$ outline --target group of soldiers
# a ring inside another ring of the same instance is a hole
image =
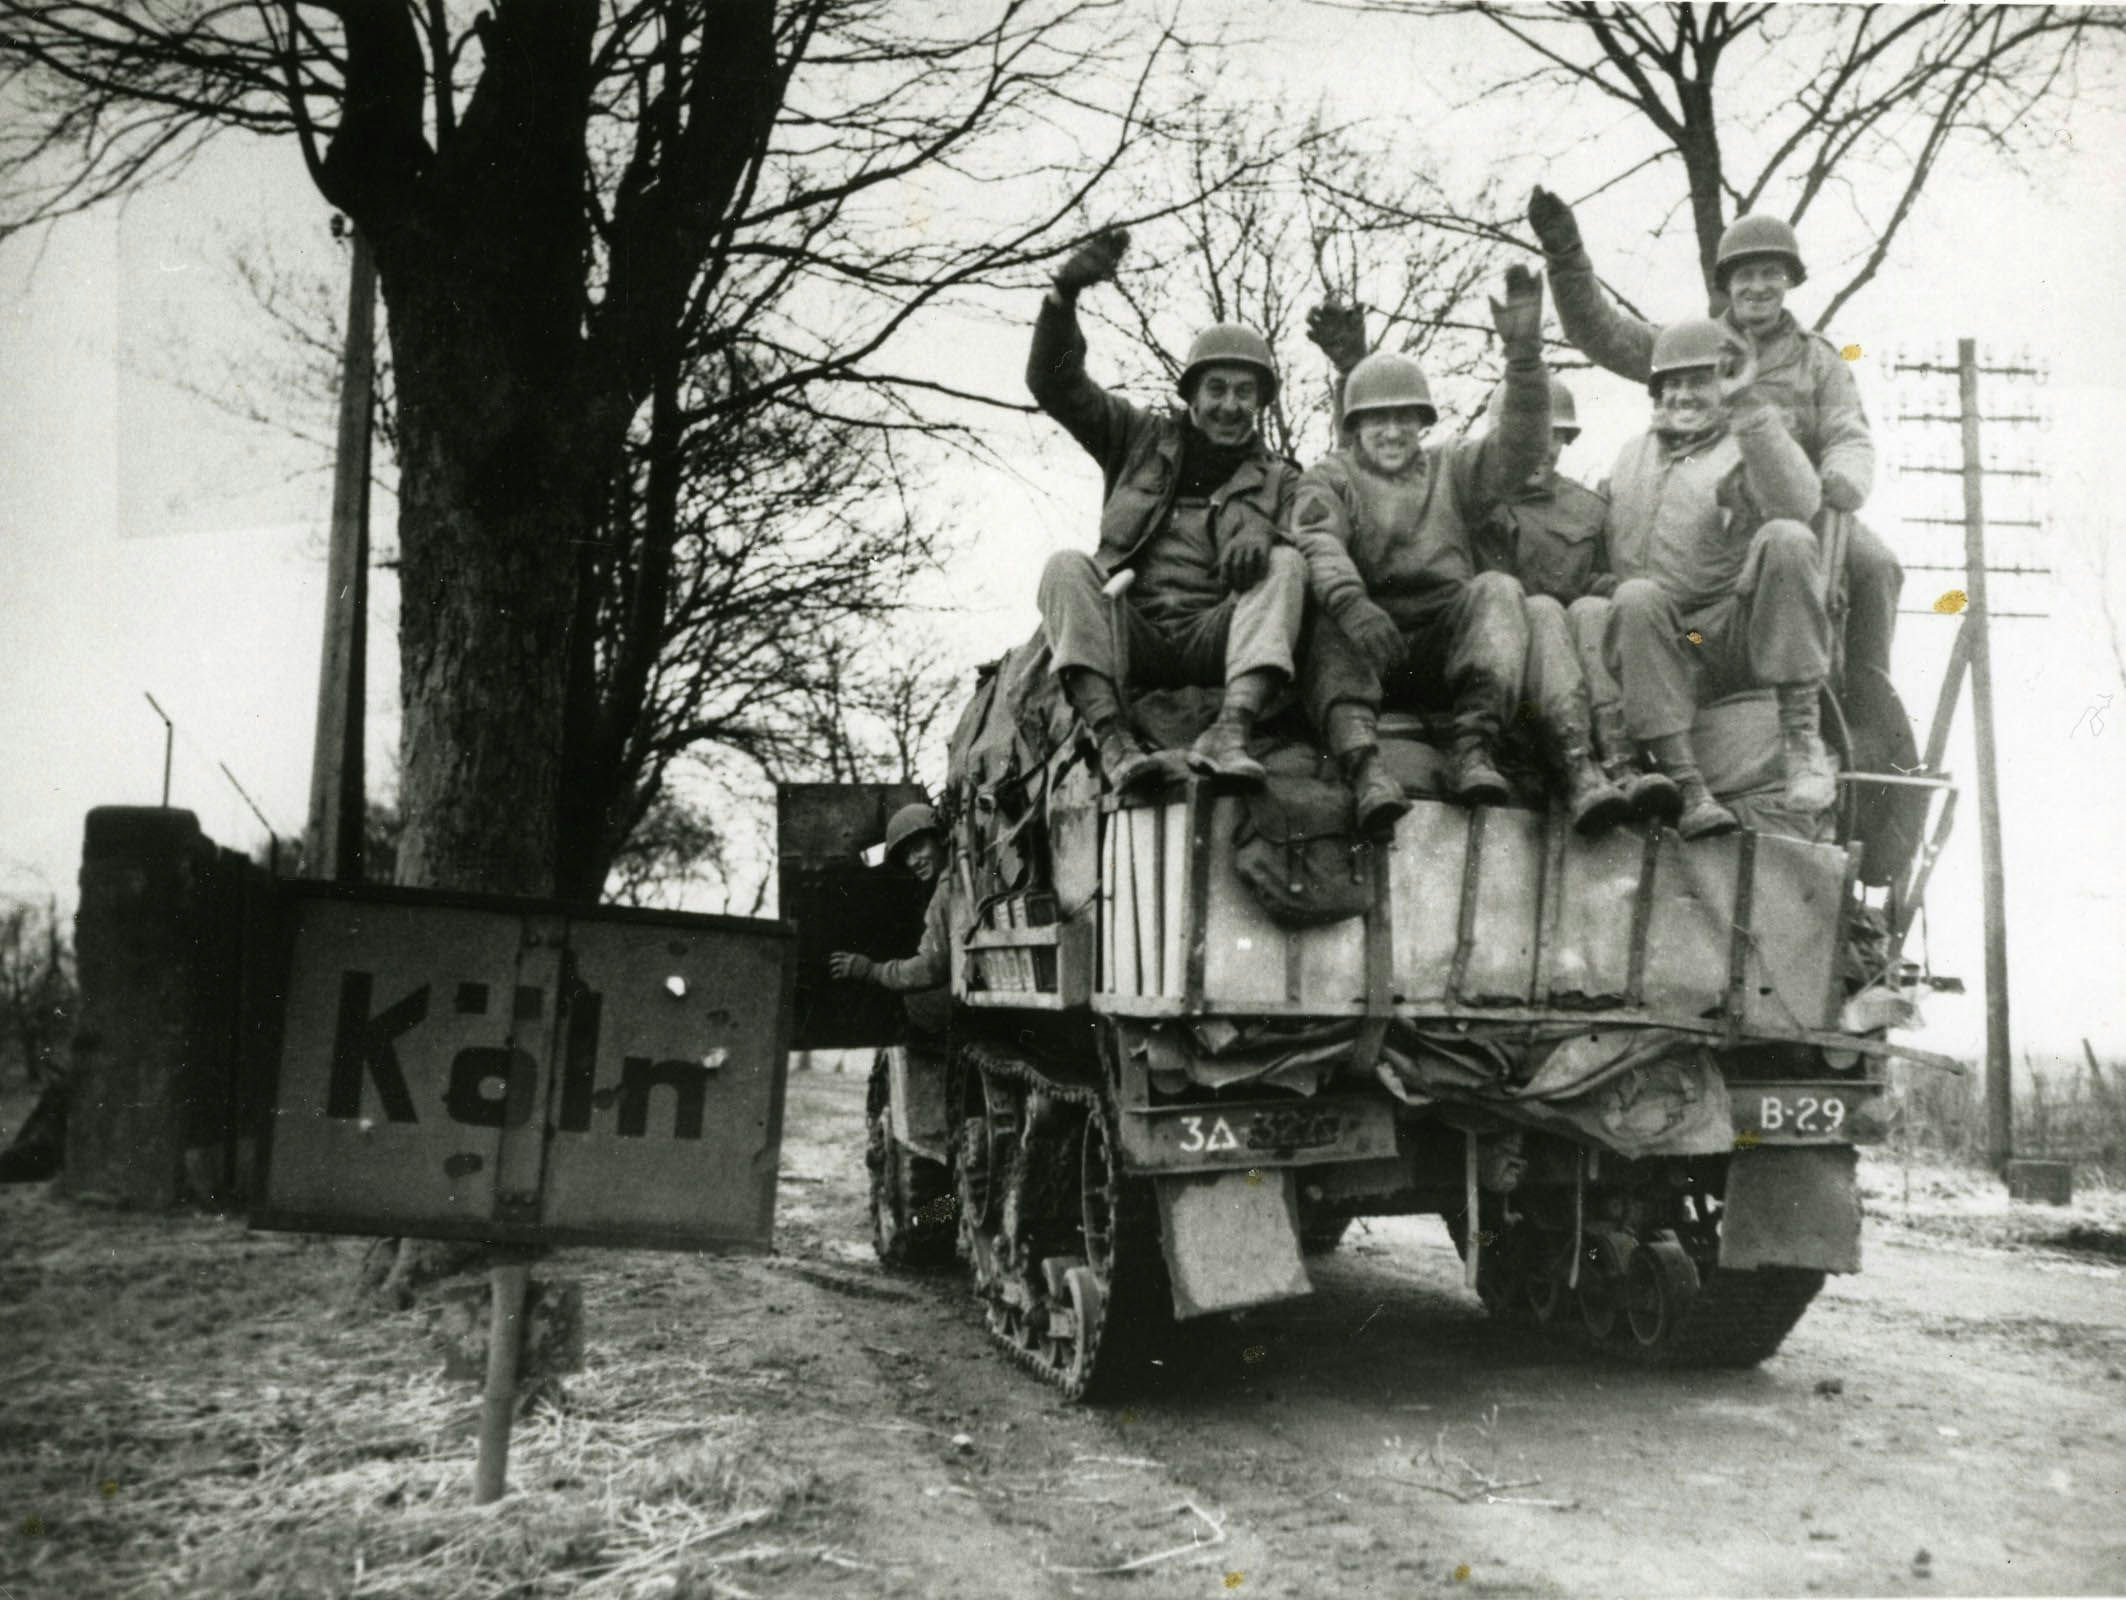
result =
[[[1389,826],[1409,802],[1377,757],[1382,707],[1450,713],[1449,796],[1468,805],[1507,801],[1497,748],[1514,721],[1532,722],[1539,751],[1575,827],[1592,834],[1631,816],[1659,817],[1696,839],[1738,826],[1705,783],[1689,739],[1697,705],[1745,687],[1776,691],[1786,809],[1820,814],[1837,796],[1818,716],[1833,643],[1820,512],[1857,510],[1872,484],[1873,452],[1856,385],[1835,348],[1797,323],[1783,301],[1807,274],[1793,230],[1775,217],[1745,216],[1725,231],[1716,256],[1725,314],[1652,327],[1621,312],[1599,286],[1569,206],[1540,188],[1529,203],[1567,339],[1597,364],[1650,386],[1653,425],[1623,451],[1599,495],[1558,474],[1559,454],[1578,432],[1572,396],[1543,363],[1543,279],[1516,265],[1491,310],[1507,363],[1484,430],[1441,444],[1426,441],[1439,416],[1419,363],[1396,352],[1365,353],[1362,325],[1347,307],[1318,307],[1308,324],[1341,376],[1341,446],[1305,472],[1270,450],[1256,427],[1280,380],[1266,340],[1238,324],[1214,325],[1194,340],[1178,383],[1184,410],[1145,410],[1088,377],[1076,299],[1113,275],[1128,243],[1119,229],[1094,238],[1062,262],[1037,319],[1026,380],[1037,401],[1101,463],[1106,489],[1096,553],[1058,552],[1042,572],[1039,605],[1062,688],[1092,736],[1107,783],[1124,792],[1169,776],[1174,758],[1142,748],[1121,711],[1120,662],[1141,685],[1224,685],[1220,714],[1184,757],[1194,771],[1248,785],[1265,776],[1246,748],[1257,714],[1289,686],[1354,789],[1362,826]],[[1886,546],[1859,528],[1844,543],[1851,655],[1884,672],[1900,573]],[[1136,575],[1116,621],[1102,593],[1123,570]]]
[[[1884,692],[1902,569],[1883,541],[1852,519],[1872,488],[1875,454],[1855,381],[1837,349],[1785,309],[1807,272],[1793,228],[1769,215],[1737,219],[1716,247],[1723,314],[1653,326],[1624,313],[1601,288],[1569,205],[1538,187],[1528,206],[1566,339],[1596,364],[1650,388],[1652,425],[1623,449],[1600,493],[1559,474],[1558,460],[1579,431],[1573,397],[1543,362],[1543,277],[1514,265],[1490,311],[1506,362],[1483,429],[1440,444],[1426,441],[1439,416],[1420,365],[1406,354],[1367,351],[1361,314],[1332,302],[1307,320],[1339,378],[1340,447],[1305,472],[1267,446],[1258,426],[1281,381],[1267,341],[1249,327],[1218,323],[1194,339],[1178,381],[1182,409],[1146,409],[1110,392],[1087,375],[1077,298],[1114,275],[1129,243],[1122,229],[1099,234],[1062,261],[1038,313],[1026,375],[1033,397],[1101,464],[1105,492],[1095,552],[1059,551],[1044,565],[1037,597],[1054,669],[1114,791],[1150,789],[1187,769],[1242,786],[1267,778],[1248,748],[1257,716],[1290,689],[1351,785],[1361,828],[1390,828],[1410,802],[1379,756],[1382,709],[1442,712],[1452,720],[1445,789],[1464,805],[1509,801],[1498,748],[1515,725],[1529,726],[1560,803],[1583,834],[1635,817],[1670,821],[1687,840],[1734,831],[1738,820],[1709,788],[1690,741],[1698,706],[1745,688],[1775,692],[1786,811],[1820,815],[1838,793],[1818,719],[1834,644],[1830,597],[1842,578],[1846,684]],[[1223,686],[1218,716],[1185,753],[1146,749],[1123,710],[1128,686]],[[833,973],[909,991],[939,984],[948,948],[941,892],[917,957],[885,965],[838,953]],[[935,815],[916,806],[894,818],[888,853],[930,880],[945,853]],[[1134,575],[1118,605],[1113,580]]]

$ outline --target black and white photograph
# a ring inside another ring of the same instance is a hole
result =
[[[2126,1594],[2126,373],[2126,6],[1351,0],[0,0],[0,1600],[1222,1600]]]

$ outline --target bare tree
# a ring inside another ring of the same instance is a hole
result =
[[[1871,244],[1829,289],[1815,324],[1822,329],[1880,270],[1933,175],[1955,151],[1982,152],[2015,168],[2062,137],[2066,114],[2095,78],[2113,73],[2126,17],[2110,7],[1718,4],[1623,6],[1580,0],[1534,6],[1482,0],[1327,0],[1340,8],[1428,17],[1463,15],[1480,18],[1515,48],[1476,94],[1560,92],[1626,107],[1653,137],[1654,151],[1610,181],[1671,160],[1681,165],[1701,270],[1716,308],[1715,251],[1724,223],[1734,215],[1777,209],[1796,225],[1836,196],[1848,202],[1866,226]],[[1746,82],[1749,113],[1734,107]]]
[[[1483,280],[1494,241],[1466,221],[1495,207],[1491,192],[1451,202],[1405,148],[1395,151],[1370,147],[1363,130],[1310,120],[1276,161],[1233,182],[1208,188],[1205,177],[1234,170],[1244,152],[1275,147],[1273,116],[1257,102],[1204,105],[1190,120],[1183,163],[1151,178],[1139,204],[1194,194],[1169,228],[1127,259],[1113,298],[1088,303],[1087,310],[1129,337],[1116,359],[1137,364],[1137,377],[1168,391],[1183,367],[1187,339],[1202,319],[1244,321],[1268,338],[1287,377],[1264,420],[1264,435],[1278,451],[1304,460],[1329,446],[1331,407],[1328,386],[1300,379],[1320,359],[1305,344],[1305,313],[1327,298],[1368,306],[1374,341],[1420,357],[1434,378],[1471,374],[1481,363],[1490,324],[1469,314],[1469,298]]]
[[[488,6],[400,0],[145,0],[123,7],[0,1],[0,172],[10,184],[2,226],[54,218],[180,169],[207,140],[229,128],[296,140],[319,192],[373,244],[387,317],[398,427],[404,881],[507,892],[550,892],[562,852],[564,748],[577,730],[625,740],[627,708],[588,698],[576,631],[616,599],[592,556],[634,436],[669,473],[688,426],[821,398],[852,382],[885,386],[909,404],[981,401],[899,361],[912,325],[1072,242],[1085,198],[1134,161],[1155,160],[1168,131],[1159,79],[1184,44],[1098,1],[1024,0],[970,20],[907,0],[500,0]],[[650,608],[666,578],[651,549],[626,570],[626,604]],[[623,649],[613,656],[624,701],[654,665]],[[700,382],[699,357],[721,360],[717,382]]]

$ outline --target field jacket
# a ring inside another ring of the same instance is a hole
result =
[[[1043,411],[1060,423],[1100,465],[1105,480],[1096,563],[1104,576],[1133,565],[1149,541],[1164,531],[1178,484],[1187,418],[1182,410],[1149,411],[1103,389],[1085,373],[1086,344],[1073,306],[1044,298],[1034,332],[1026,376],[1028,388]],[[1299,471],[1258,440],[1255,449],[1209,498],[1212,545],[1221,561],[1229,541],[1244,528],[1262,528],[1276,539],[1290,506]],[[1139,605],[1152,598],[1140,593],[1133,598]]]
[[[1603,592],[1614,584],[1602,582],[1609,569],[1606,540],[1608,503],[1600,493],[1552,470],[1541,484],[1528,483],[1508,495],[1493,510],[1477,534],[1476,565],[1479,571],[1504,571],[1516,577],[1529,596],[1548,596],[1567,604],[1589,593]]]
[[[1756,392],[1783,415],[1788,431],[1818,471],[1826,477],[1825,502],[1840,511],[1857,511],[1873,490],[1877,453],[1852,370],[1829,339],[1802,326],[1784,310],[1767,331],[1750,335],[1758,360]],[[1565,337],[1595,363],[1629,380],[1647,382],[1657,328],[1620,310],[1601,287],[1585,249],[1547,257],[1551,288]],[[1742,333],[1731,309],[1720,320]]]
[[[1605,487],[1610,507],[1606,531],[1609,559],[1619,579],[1649,578],[1674,597],[1688,616],[1743,588],[1752,539],[1758,528],[1775,517],[1807,522],[1820,509],[1820,490],[1814,470],[1773,406],[1747,399],[1735,407],[1728,428],[1677,447],[1652,430],[1625,446]]]
[[[1409,597],[1444,584],[1465,582],[1477,572],[1476,533],[1517,483],[1524,483],[1544,464],[1550,431],[1548,374],[1540,364],[1509,368],[1507,400],[1497,428],[1481,436],[1423,448],[1407,470],[1391,478],[1367,468],[1354,445],[1330,454],[1304,474],[1293,502],[1289,535],[1306,559],[1310,592],[1332,615],[1356,597]]]
[[[924,928],[915,955],[874,964],[872,981],[890,990],[908,992],[941,988],[949,984],[952,941],[951,916],[951,877],[949,871],[940,875],[925,911]]]

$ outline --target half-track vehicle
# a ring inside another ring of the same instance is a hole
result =
[[[889,957],[913,949],[927,889],[857,859],[914,789],[792,788],[782,795],[782,895],[806,945],[799,1037],[813,1045],[879,1043],[868,1105],[874,1246],[887,1265],[964,1270],[1002,1349],[1074,1399],[1120,1395],[1174,1349],[1177,1324],[1310,1293],[1307,1258],[1333,1248],[1356,1217],[1430,1213],[1442,1217],[1488,1310],[1653,1366],[1747,1366],[1772,1355],[1826,1280],[1861,1266],[1855,1148],[1884,1134],[1891,1090],[1885,1025],[1909,1015],[1893,974],[1923,868],[1907,871],[1927,794],[1848,778],[1840,810],[1814,819],[1781,814],[1775,706],[1765,693],[1707,707],[1693,736],[1709,778],[1746,830],[1694,843],[1650,822],[1583,839],[1527,785],[1528,805],[1467,808],[1440,800],[1443,763],[1421,718],[1384,719],[1384,754],[1416,803],[1387,838],[1351,829],[1349,796],[1293,718],[1266,720],[1254,750],[1273,776],[1254,794],[1190,777],[1127,803],[1106,792],[1036,639],[984,672],[952,738],[947,792],[935,798],[953,840],[952,1020],[938,1033],[909,1029],[889,995],[823,979],[830,945]],[[1139,694],[1134,720],[1153,741],[1178,749],[1209,717],[1215,690]],[[1871,879],[1898,882],[1884,906],[1861,885],[1864,844],[1884,857]]]

